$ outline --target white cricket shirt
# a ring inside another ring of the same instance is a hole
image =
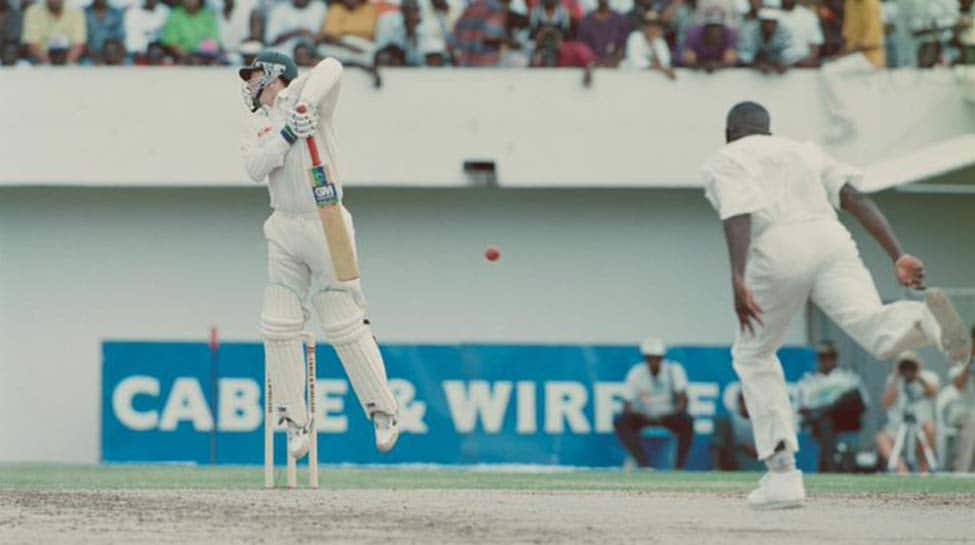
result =
[[[853,167],[836,162],[813,143],[800,143],[789,139],[764,135],[752,135],[726,145],[705,162],[703,169],[705,195],[723,220],[743,214],[751,214],[753,240],[772,225],[827,220],[838,221],[835,209],[840,207],[840,190],[848,183],[856,184],[862,177],[862,172]]]
[[[651,374],[647,364],[642,361],[632,367],[626,376],[624,384],[624,399],[632,405],[633,410],[651,417],[657,417],[672,413],[676,410],[675,401],[676,394],[686,391],[687,385],[687,378],[684,370],[680,364],[665,360],[661,364],[660,372],[655,376]]]

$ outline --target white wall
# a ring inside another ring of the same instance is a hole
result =
[[[720,226],[697,190],[455,190],[361,189],[349,192],[348,203],[357,219],[366,286],[377,335],[388,342],[451,342],[632,343],[652,331],[675,343],[729,344],[734,326]],[[98,452],[100,342],[104,339],[204,339],[209,325],[218,324],[225,339],[256,341],[264,256],[260,227],[267,208],[263,189],[134,189],[0,188],[0,460],[96,461]],[[932,284],[975,285],[974,197],[886,194],[881,197],[908,245],[930,261]],[[883,258],[873,245],[864,245],[866,258],[874,265],[885,297],[898,296]],[[487,264],[481,255],[487,244],[497,244],[503,253],[500,263]],[[790,342],[804,341],[802,319],[793,324]]]
[[[700,161],[722,143],[724,117],[731,104],[744,99],[760,100],[772,110],[774,131],[801,139],[820,140],[828,124],[818,71],[794,71],[783,77],[769,77],[750,70],[735,70],[709,75],[683,71],[675,82],[651,72],[597,70],[593,87],[582,87],[580,70],[384,70],[384,88],[376,90],[363,72],[347,70],[338,114],[341,178],[351,185],[454,186],[463,184],[462,161],[482,158],[496,160],[502,186],[558,186],[697,187]],[[233,69],[61,68],[0,72],[0,116],[8,130],[0,132],[0,185],[41,184],[102,185],[246,185],[238,153],[245,110],[241,102],[237,77]],[[949,70],[901,70],[852,77],[837,86],[857,124],[856,137],[829,151],[863,167],[975,130],[975,117],[956,75]]]

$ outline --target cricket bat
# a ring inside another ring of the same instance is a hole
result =
[[[354,247],[344,216],[344,209],[339,198],[338,190],[326,165],[322,164],[317,142],[313,135],[305,139],[311,162],[311,167],[309,171],[309,180],[318,210],[336,278],[340,281],[350,281],[360,278]],[[299,113],[303,113],[305,107],[299,104],[298,109]]]

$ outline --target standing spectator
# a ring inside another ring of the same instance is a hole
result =
[[[266,38],[272,49],[285,53],[291,53],[295,46],[302,41],[314,43],[325,21],[326,13],[326,4],[321,0],[291,0],[277,3],[271,9],[267,18],[266,33]]]
[[[644,427],[655,426],[665,427],[677,436],[677,449],[676,468],[681,469],[685,466],[693,438],[693,422],[688,412],[687,380],[685,372],[680,364],[664,359],[666,348],[662,340],[651,338],[641,343],[641,350],[644,360],[631,368],[625,379],[623,412],[614,419],[614,427],[621,443],[637,462],[640,467],[649,467],[649,460],[640,442],[640,432]]]
[[[237,65],[241,64],[242,58],[240,54],[240,47],[250,36],[252,15],[255,5],[254,0],[223,0],[217,11],[217,21],[220,43],[230,63]]]
[[[214,53],[219,50],[219,34],[215,15],[212,10],[203,6],[201,0],[181,0],[181,5],[177,4],[172,10],[162,32],[161,41],[181,63],[193,62],[198,64],[202,59],[193,58],[196,53],[207,54]]]
[[[844,53],[862,53],[875,68],[886,68],[884,41],[884,26],[881,8],[879,0],[846,0],[843,21]]]
[[[714,429],[709,447],[712,461],[712,469],[722,471],[761,471],[764,467],[764,463],[758,459],[755,447],[754,433],[740,385],[736,385],[737,392],[734,396],[735,402],[734,407],[728,407],[727,415],[716,418],[714,422]]]
[[[537,45],[532,57],[531,67],[567,67],[590,68],[595,65],[597,58],[587,44],[581,42],[564,40],[560,31],[552,26],[541,31],[536,41]]]
[[[861,429],[861,417],[866,408],[867,395],[860,377],[852,371],[838,367],[838,354],[834,344],[826,340],[816,346],[818,365],[817,371],[805,375],[798,383],[798,410],[804,425],[809,427],[812,435],[819,445],[818,472],[832,472],[840,469],[836,464],[837,437],[838,433],[858,431]]]
[[[53,64],[48,52],[53,44],[58,51],[59,59],[63,54],[63,62],[59,64],[76,64],[82,55],[87,37],[84,15],[81,10],[64,6],[64,0],[43,0],[35,3],[26,9],[24,16],[22,41],[26,46],[31,57],[36,64]]]
[[[791,38],[790,45],[785,54],[784,60],[787,65],[808,68],[819,67],[819,51],[824,43],[824,37],[819,18],[812,10],[794,0],[782,0],[782,9],[779,19],[779,25],[788,31]]]
[[[971,375],[975,374],[975,326],[971,331],[973,343],[972,355],[968,363],[955,365],[950,371],[950,377],[957,396],[955,400],[951,405],[946,416],[946,425],[958,431],[954,447],[954,457],[949,462],[954,471],[963,472],[975,472],[975,378]]]
[[[426,22],[431,25],[435,32],[435,37],[445,44],[447,49],[445,53],[446,59],[452,59],[452,44],[454,27],[464,9],[464,0],[428,0],[421,4],[422,13],[421,18]]]
[[[619,13],[611,9],[609,0],[599,0],[597,9],[585,16],[579,24],[578,33],[578,40],[588,45],[595,54],[602,66],[613,67],[618,66],[626,50],[627,36],[629,32],[629,26],[625,18]]]
[[[553,28],[559,31],[563,35],[570,35],[573,27],[573,22],[568,10],[556,0],[542,0],[542,2],[537,4],[531,9],[529,17],[529,22],[531,37],[537,39],[537,36],[542,29],[549,28]]]
[[[454,31],[455,53],[455,60],[459,66],[475,67],[494,66],[498,64],[502,44],[507,40],[506,21],[507,9],[505,5],[495,0],[473,0],[465,10],[457,22]]]
[[[510,0],[504,2],[506,9],[505,34],[506,32],[505,45],[499,60],[499,66],[510,68],[524,68],[529,66],[534,45],[530,35],[529,19],[527,15],[515,11]]]
[[[703,24],[688,29],[687,37],[681,48],[679,57],[682,65],[692,68],[698,68],[711,72],[717,69],[735,66],[739,60],[736,52],[737,38],[736,31],[725,24],[725,17],[720,9],[713,8]]]
[[[778,73],[783,73],[787,70],[786,53],[791,45],[791,38],[786,29],[779,24],[779,11],[768,8],[762,8],[758,13],[758,24],[743,27],[739,43],[738,53],[740,62],[758,69],[764,73],[774,70]]]
[[[895,439],[901,427],[916,424],[927,443],[933,448],[935,444],[935,411],[934,400],[938,393],[940,383],[936,374],[929,370],[923,369],[922,361],[916,353],[908,351],[900,355],[887,381],[881,403],[887,411],[887,422],[882,431],[878,433],[875,440],[878,453],[883,460],[888,461],[894,454]],[[907,437],[905,445],[897,460],[897,472],[902,475],[908,472],[905,456],[909,449],[914,450],[918,471],[924,473],[928,471],[929,466],[921,444],[922,437]]]
[[[128,8],[124,17],[125,39],[125,46],[129,53],[135,55],[137,63],[142,55],[146,55],[150,43],[157,42],[161,39],[162,30],[169,16],[169,7],[158,0],[145,0],[139,5],[133,5]]]
[[[662,72],[671,79],[675,79],[676,75],[671,66],[671,57],[669,48],[663,37],[662,23],[657,13],[649,10],[645,15],[643,27],[631,32],[626,42],[626,59],[625,64],[627,68],[642,70],[650,69]]]
[[[11,42],[20,44],[23,25],[23,14],[22,10],[14,7],[5,0],[0,0],[0,44],[5,44]]]
[[[103,58],[105,42],[110,40],[124,43],[123,11],[119,9],[109,6],[107,0],[94,0],[85,10],[87,34],[87,56],[96,64],[101,64],[105,62]]]

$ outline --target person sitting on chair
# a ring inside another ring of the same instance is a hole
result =
[[[643,428],[657,426],[666,428],[675,434],[677,441],[676,469],[682,469],[685,465],[693,437],[693,422],[687,411],[688,399],[686,391],[688,383],[684,369],[680,364],[664,359],[666,347],[662,340],[650,337],[641,344],[641,350],[644,360],[631,368],[625,379],[624,402],[623,412],[614,419],[614,427],[621,443],[641,467],[650,467],[650,461],[640,442],[640,433]]]
[[[798,384],[798,410],[804,425],[808,426],[814,438],[819,445],[818,472],[831,472],[841,470],[835,460],[838,433],[858,431],[861,429],[861,417],[865,411],[868,397],[859,376],[849,369],[837,368],[838,355],[834,344],[828,340],[817,344],[818,370],[805,375]]]

